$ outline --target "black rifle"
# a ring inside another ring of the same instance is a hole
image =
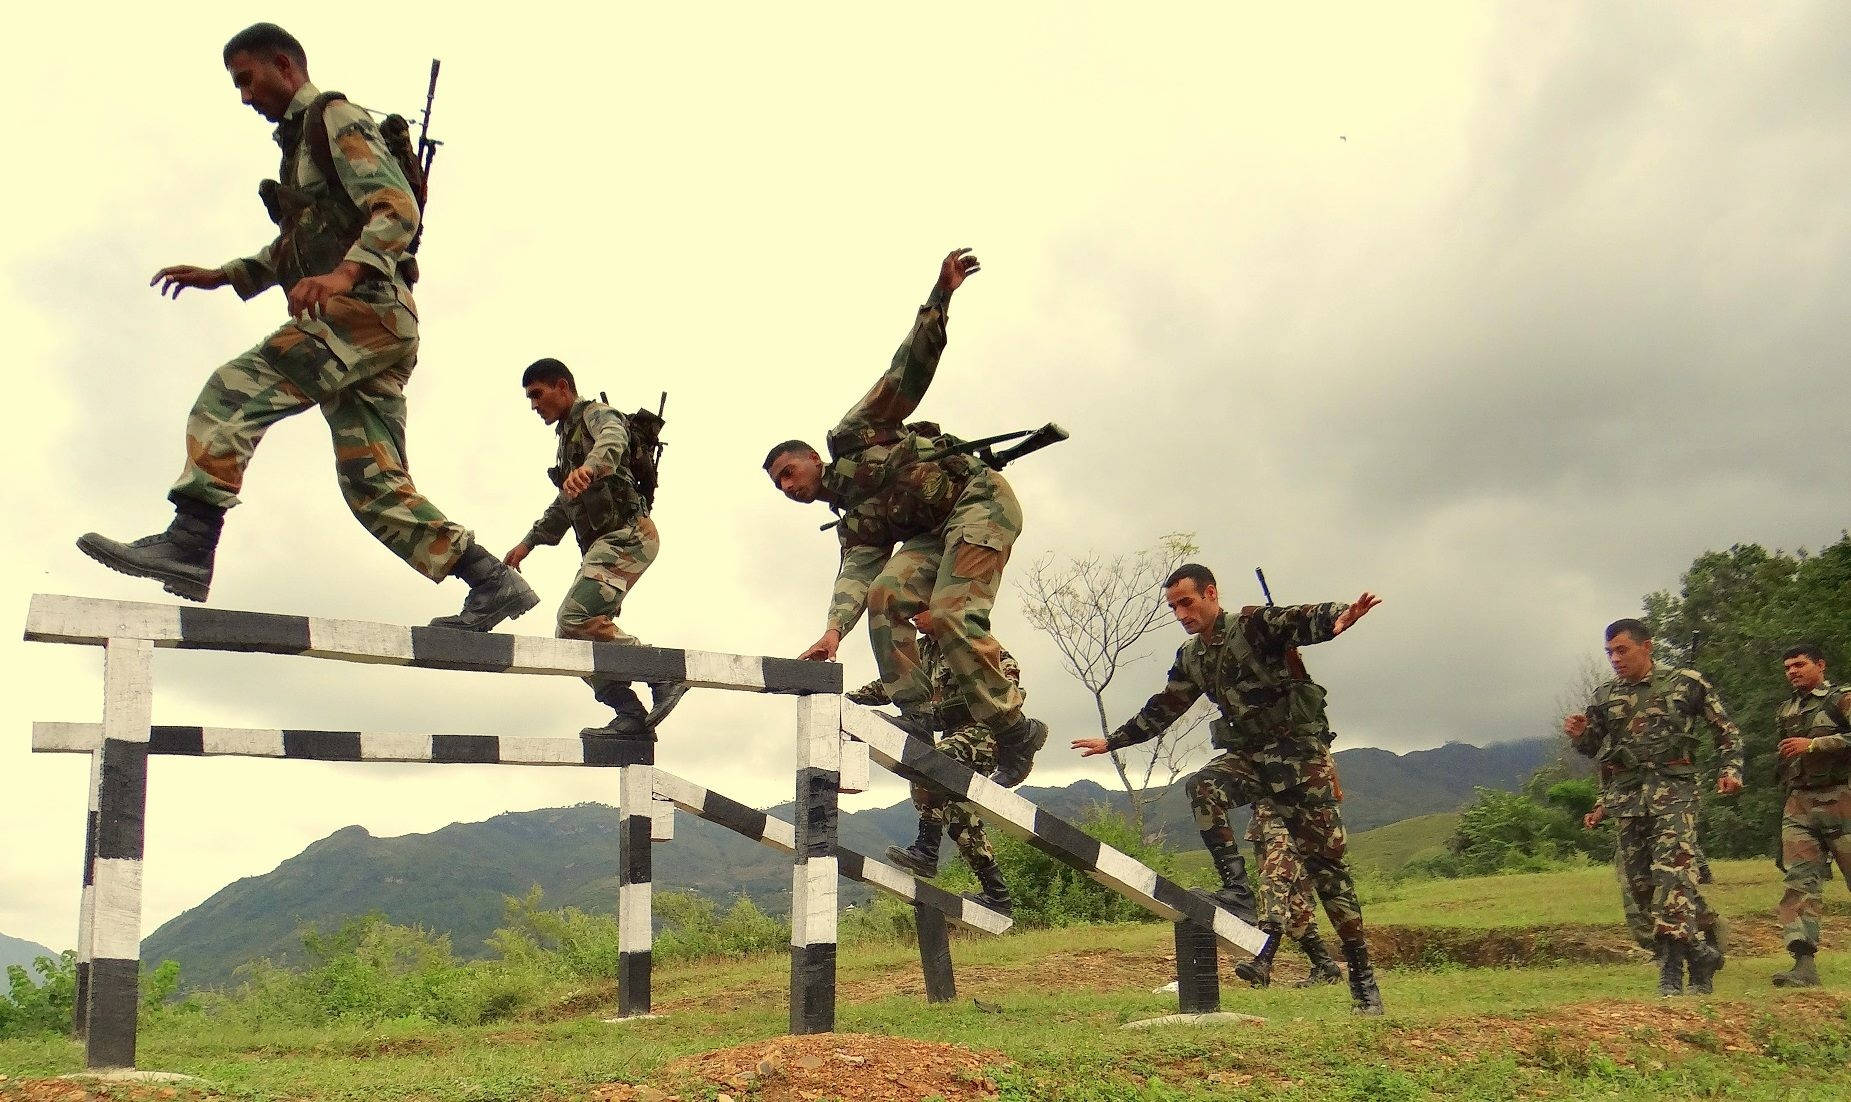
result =
[[[428,209],[430,176],[437,151],[443,142],[429,137],[429,131],[441,61],[434,58],[431,63],[426,100],[419,124],[419,132],[416,145],[416,155],[422,172],[422,193],[419,197],[419,225],[407,250],[407,256],[415,256],[419,249],[424,228],[424,212]]]
[[[1011,432],[962,443],[935,453],[930,458],[938,460],[964,455],[974,455],[987,467],[999,471],[1013,461],[1070,438],[1070,433],[1051,422],[1038,429]],[[994,445],[1020,439],[1016,445],[999,451],[994,450]],[[819,531],[829,531],[841,522],[837,519],[819,526]]]
[[[1292,677],[1298,680],[1310,680],[1309,676],[1298,647],[1286,647],[1285,660],[1288,671]],[[1262,568],[1256,567],[1255,573],[1267,607],[1274,607],[1275,603]]]

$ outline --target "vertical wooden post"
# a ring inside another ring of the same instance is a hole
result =
[[[81,1040],[87,1037],[91,963],[94,955],[94,889],[97,848],[98,809],[101,778],[102,756],[100,751],[92,751],[89,756],[90,764],[78,936],[73,1017],[73,1035]]]
[[[840,697],[833,694],[814,694],[797,697],[795,832],[792,907],[792,951],[790,993],[790,1032],[795,1035],[830,1032],[834,1030],[837,938],[837,794],[840,778]]]
[[[1174,923],[1176,961],[1180,1012],[1187,1014],[1203,1014],[1217,1012],[1220,1008],[1218,969],[1218,947],[1213,931],[1188,920]]]
[[[955,977],[951,958],[948,923],[940,911],[916,902],[913,908],[927,1003],[942,1003],[954,1001],[957,996]]]
[[[649,1014],[651,1005],[652,928],[652,839],[654,832],[654,770],[652,764],[624,765],[620,770],[620,814],[619,939],[620,943],[619,1018]]]
[[[92,863],[90,918],[91,961],[86,1014],[86,1061],[89,1068],[133,1068],[135,1061],[139,982],[143,866],[151,712],[152,642],[112,639],[105,643],[103,747],[97,754],[95,859]]]

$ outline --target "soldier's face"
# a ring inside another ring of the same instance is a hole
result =
[[[1826,669],[1824,663],[1805,656],[1799,656],[1784,660],[1784,671],[1787,679],[1792,687],[1802,692],[1809,692],[1819,687],[1824,681]]]
[[[1179,623],[1192,635],[1199,635],[1213,626],[1221,611],[1217,587],[1212,584],[1199,591],[1194,579],[1184,578],[1165,590],[1166,603]]]
[[[1649,640],[1643,641],[1633,639],[1630,633],[1622,631],[1606,644],[1606,652],[1611,666],[1619,677],[1629,680],[1639,680],[1646,676],[1652,668],[1652,645]]]
[[[569,411],[576,397],[571,386],[562,379],[551,383],[538,381],[527,386],[525,392],[531,407],[547,425],[557,424]]]
[[[263,58],[242,50],[231,57],[226,67],[241,94],[242,102],[273,123],[281,121],[302,80],[291,78],[297,71],[291,59],[281,54]]]
[[[815,501],[820,490],[822,467],[820,456],[812,452],[791,451],[783,454],[776,459],[769,473],[775,485],[790,500],[801,503],[809,503]]]

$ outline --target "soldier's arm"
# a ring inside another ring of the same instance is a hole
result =
[[[344,100],[329,103],[324,116],[339,183],[366,218],[357,240],[343,259],[392,277],[419,227],[419,210],[410,185],[367,112]]]
[[[1740,731],[1728,716],[1719,695],[1702,675],[1691,671],[1702,691],[1703,717],[1712,730],[1718,755],[1718,783],[1731,780],[1739,786],[1742,781],[1744,766],[1744,751]]]
[[[1815,736],[1810,739],[1807,752],[1827,752],[1843,750],[1851,748],[1851,739],[1835,728],[1831,733]],[[1851,690],[1827,700],[1827,709],[1835,709],[1840,717],[1851,719]]]
[[[266,245],[251,256],[232,260],[220,266],[219,271],[224,275],[240,298],[247,301],[279,283],[274,267],[274,250],[279,238]]]
[[[1203,689],[1189,675],[1183,657],[1183,651],[1179,650],[1177,657],[1170,670],[1165,688],[1150,698],[1137,714],[1106,738],[1106,749],[1115,751],[1159,737],[1203,695]]]
[[[852,545],[843,547],[841,563],[828,612],[827,626],[844,636],[858,622],[865,608],[868,591],[889,557],[889,549],[869,546]]]
[[[1343,602],[1284,606],[1267,606],[1256,610],[1248,620],[1257,627],[1266,640],[1279,647],[1303,647],[1327,641],[1335,636],[1337,621],[1351,606]]]
[[[1568,736],[1571,746],[1579,753],[1588,757],[1596,757],[1606,737],[1604,711],[1597,706],[1598,697],[1581,712],[1570,716],[1564,723],[1564,729]],[[1577,732],[1575,720],[1582,720]]]
[[[566,497],[560,493],[541,515],[521,541],[531,547],[557,545],[571,526]]]
[[[595,403],[585,409],[585,421],[594,441],[593,445],[583,466],[596,478],[608,477],[622,469],[629,445],[627,426],[622,416],[606,405]]]
[[[870,428],[899,426],[914,412],[931,384],[947,340],[946,328],[948,295],[941,296],[935,288],[932,298],[919,309],[913,326],[895,353],[889,368],[839,422],[830,435],[852,434]]]

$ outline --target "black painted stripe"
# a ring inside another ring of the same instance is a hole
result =
[[[838,819],[837,790],[839,786],[839,771],[804,767],[796,772],[796,795],[793,817],[795,821],[795,853],[799,858],[831,856],[835,849]]]
[[[88,888],[94,884],[94,870],[97,853],[99,812],[95,810],[88,810],[86,816],[86,827],[83,878],[83,885]]]
[[[197,726],[177,726],[165,725],[152,727],[151,731],[150,752],[159,755],[204,756],[204,729]]]
[[[813,694],[824,693],[839,694],[843,688],[842,668],[838,663],[809,661],[785,658],[766,657],[761,660],[766,692],[785,694]]]
[[[107,739],[103,742],[96,844],[96,855],[99,860],[142,859],[144,852],[148,744]]]
[[[1212,913],[1214,908],[1200,896],[1176,883],[1160,876],[1156,883],[1153,895],[1158,901],[1186,915],[1191,921],[1212,926]]]
[[[90,973],[86,1055],[88,1068],[131,1068],[135,1064],[137,1015],[139,1000],[139,960],[104,959],[92,960]]]
[[[478,735],[439,734],[432,736],[431,762],[438,763],[457,763],[500,764],[500,738],[494,736]]]
[[[651,817],[646,815],[624,815],[621,820],[619,845],[620,853],[619,886],[650,884],[652,879]]]
[[[413,664],[420,667],[485,672],[506,672],[513,664],[514,636],[494,633],[481,633],[447,628],[413,627],[411,631]]]
[[[1083,871],[1097,870],[1101,843],[1067,821],[1037,809],[1035,816],[1035,834],[1069,856],[1071,862]]]
[[[835,1016],[836,945],[831,943],[792,947],[790,1014],[790,1030],[792,1034],[810,1034],[834,1031]]]
[[[647,1014],[651,1007],[651,975],[652,955],[649,950],[633,952],[620,950],[618,983],[619,987],[619,1016]]]
[[[255,653],[300,654],[310,649],[309,621],[306,617],[208,608],[184,607],[180,609],[181,640],[177,645],[183,649],[208,649]]]
[[[756,841],[764,839],[769,818],[767,814],[711,791],[706,791],[701,810],[702,818]]]
[[[840,850],[837,855],[838,859],[838,872],[841,877],[858,882],[866,882],[864,856],[858,852],[847,850]]]
[[[965,897],[924,881],[915,880],[915,895],[916,901],[953,917],[963,918]]]
[[[73,1017],[73,1034],[76,1039],[82,1040],[86,1038],[90,979],[90,963],[86,960],[79,960],[75,966],[75,975]]]
[[[283,740],[284,756],[291,759],[352,762],[362,760],[360,732],[320,731],[286,729],[281,732]]]
[[[588,766],[654,765],[655,757],[655,742],[651,739],[582,738],[584,758],[583,763]]]
[[[602,677],[632,681],[651,682],[686,679],[686,656],[684,650],[599,642],[593,649],[593,663],[596,674]]]

